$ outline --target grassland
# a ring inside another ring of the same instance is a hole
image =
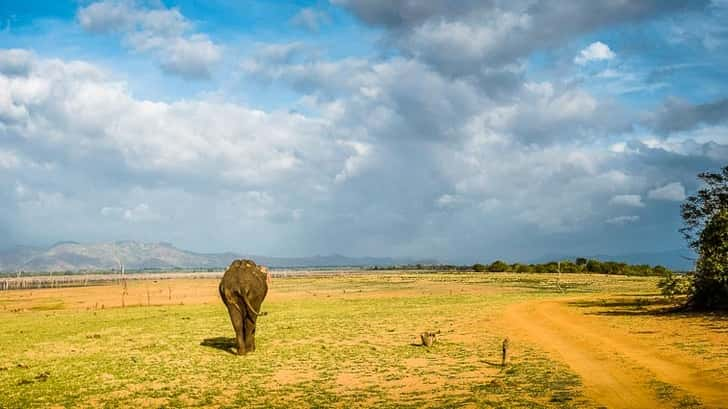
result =
[[[728,326],[725,317],[662,314],[654,278],[584,275],[564,275],[558,287],[552,275],[484,274],[419,274],[400,272],[388,274],[294,277],[275,280],[259,320],[256,352],[243,358],[230,353],[233,335],[227,314],[217,295],[217,280],[131,281],[121,309],[121,287],[107,286],[0,292],[0,407],[383,407],[492,407],[515,408],[548,407],[599,407],[605,405],[603,380],[594,380],[588,369],[610,361],[607,375],[637,379],[644,402],[656,402],[662,407],[690,407],[713,406],[727,389],[719,380],[728,378]],[[622,344],[607,348],[586,338],[581,342],[560,339],[561,329],[549,338],[539,337],[562,323],[536,315],[543,307],[552,314],[572,314],[564,331],[585,331],[585,336],[621,339],[631,345],[638,342],[660,355],[652,361],[639,363]],[[665,378],[656,363],[687,361],[691,372],[684,377]],[[441,331],[437,342],[429,349],[417,345],[420,331]],[[512,352],[506,367],[500,367],[500,345],[509,336]],[[694,388],[696,378],[717,384],[704,390]],[[572,349],[586,357],[591,367],[564,352]]]

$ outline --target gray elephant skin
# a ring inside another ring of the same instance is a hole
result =
[[[256,265],[252,260],[234,260],[224,273],[219,286],[220,295],[228,310],[236,336],[237,344],[237,353],[241,355],[255,351],[255,341],[256,323],[262,303],[267,294],[270,280],[266,267]]]

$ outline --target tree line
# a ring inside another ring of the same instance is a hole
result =
[[[575,260],[553,261],[545,263],[535,263],[527,264],[519,263],[509,264],[499,260],[487,265],[477,263],[472,266],[472,270],[479,272],[504,272],[527,273],[589,273],[622,275],[645,276],[664,276],[669,270],[665,267],[660,265],[652,266],[644,264],[635,265],[622,262],[608,261],[602,261],[593,259],[581,258],[576,258]]]
[[[672,272],[661,265],[652,266],[644,264],[638,265],[612,261],[602,261],[584,258],[576,258],[575,260],[553,261],[545,263],[515,263],[509,264],[499,259],[489,264],[478,263],[471,265],[456,265],[448,264],[426,265],[422,264],[406,265],[378,266],[371,267],[370,270],[407,270],[436,271],[440,272],[452,271],[469,272],[467,271],[484,272],[544,273],[588,273],[643,276],[664,276]]]

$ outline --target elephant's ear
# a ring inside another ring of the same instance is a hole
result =
[[[271,275],[268,268],[264,266],[261,265],[259,269],[260,272],[263,273],[267,285],[270,286],[271,284]]]

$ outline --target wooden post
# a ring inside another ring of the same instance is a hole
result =
[[[509,339],[505,338],[502,343],[502,366],[505,367],[508,357]]]
[[[561,293],[564,293],[564,291],[560,284],[561,273],[560,262],[560,260],[557,265],[557,286]]]

